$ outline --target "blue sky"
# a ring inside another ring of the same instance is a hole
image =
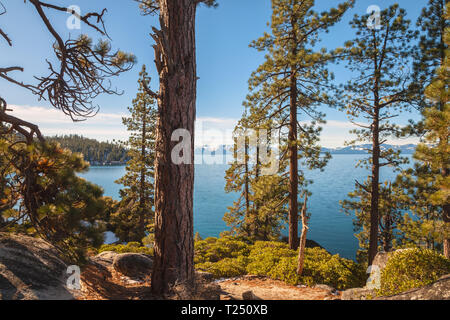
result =
[[[267,24],[271,15],[270,0],[219,0],[219,7],[215,9],[199,7],[197,19],[197,35],[198,89],[197,114],[204,130],[214,129],[229,133],[243,112],[242,102],[248,92],[247,82],[250,75],[263,61],[264,55],[247,46],[250,42],[269,30]],[[15,114],[40,125],[44,134],[80,133],[86,136],[103,140],[122,139],[126,138],[126,130],[121,124],[121,117],[127,114],[126,108],[136,94],[138,74],[142,64],[146,64],[153,81],[152,86],[157,89],[157,77],[153,61],[152,39],[148,36],[152,25],[158,26],[157,18],[146,16],[141,16],[136,3],[131,0],[66,0],[57,2],[67,5],[78,5],[83,13],[109,8],[105,18],[107,29],[113,41],[113,47],[132,52],[137,56],[138,63],[133,70],[113,80],[113,85],[125,93],[121,96],[101,96],[95,102],[102,108],[98,116],[83,123],[72,123],[59,112],[50,108],[46,101],[37,101],[36,97],[24,90],[0,80],[0,92],[13,108]],[[52,57],[51,46],[52,40],[30,4],[15,0],[1,0],[9,12],[0,17],[0,25],[13,40],[14,47],[10,48],[4,42],[0,42],[0,66],[19,65],[25,67],[25,73],[14,73],[15,79],[28,80],[34,75],[43,75],[47,73],[45,59]],[[346,14],[345,18],[327,34],[323,35],[321,45],[330,49],[342,45],[345,41],[353,38],[353,33],[348,23],[355,13],[364,14],[370,5],[377,5],[382,9],[396,2],[408,11],[408,16],[414,24],[421,10],[426,4],[428,0],[357,0],[356,6]],[[328,122],[322,140],[322,144],[330,147],[343,145],[344,140],[349,138],[348,132],[351,128],[343,113],[326,108]],[[62,13],[50,13],[50,17],[57,30],[62,34],[74,37],[80,32],[99,37],[84,25],[80,31],[68,30],[66,26],[66,20],[70,15]],[[317,0],[317,8],[320,12],[339,2],[332,0]],[[342,67],[332,68],[338,80],[344,80],[347,75]],[[409,113],[398,118],[400,123],[404,123],[410,118],[417,118],[417,114]]]

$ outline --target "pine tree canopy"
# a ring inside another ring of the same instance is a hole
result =
[[[130,159],[127,163],[126,168],[126,174],[116,182],[124,186],[120,191],[121,200],[117,212],[112,215],[112,223],[115,234],[123,241],[135,241],[140,242],[148,235],[152,228],[154,217],[154,170],[157,109],[155,100],[146,92],[145,88],[149,83],[150,80],[144,64],[139,75],[139,90],[129,109],[130,117],[123,118],[123,122],[130,134],[128,141],[124,143]]]

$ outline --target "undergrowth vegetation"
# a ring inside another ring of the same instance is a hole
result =
[[[120,254],[125,253],[141,253],[151,255],[153,255],[153,249],[143,246],[140,243],[136,242],[130,242],[126,244],[113,244],[107,245],[105,244],[100,247],[97,252],[98,254],[103,252],[110,251],[115,252]]]
[[[285,242],[263,241],[252,242],[242,238],[225,236],[227,237],[199,239],[195,243],[195,256],[194,260],[196,270],[212,273],[216,279],[237,277],[247,275],[265,276],[274,280],[279,280],[291,285],[303,285],[312,286],[316,284],[326,284],[340,290],[365,286],[367,278],[366,267],[355,262],[329,253],[324,249],[319,247],[306,249],[303,273],[300,277],[297,273],[297,251],[291,250]],[[425,286],[434,282],[444,275],[450,274],[450,260],[432,250],[418,249],[408,249],[393,253],[381,274],[381,288],[375,292],[379,296],[389,296],[404,292],[411,289]],[[137,242],[131,242],[127,244],[107,245],[101,246],[96,253],[111,251],[118,253],[141,253],[153,255],[153,249],[143,246]]]
[[[301,277],[297,274],[297,252],[290,249],[287,244],[280,242],[266,242],[260,241],[251,243],[239,238],[225,237],[221,238],[208,238],[204,240],[197,241],[195,245],[195,259],[196,269],[211,273],[217,278],[223,278],[241,276],[247,274],[265,276],[275,280],[280,280],[292,285],[305,284],[303,285],[326,284],[332,286],[340,290],[363,286],[367,277],[364,268],[353,261],[342,258],[338,255],[332,255],[322,248],[307,248],[306,251],[304,271]]]
[[[423,287],[436,281],[441,277],[450,273],[450,260],[432,250],[415,248],[402,251],[395,252],[388,262],[381,274],[381,289],[376,293],[380,296],[388,296],[393,295],[407,291],[411,289]]]

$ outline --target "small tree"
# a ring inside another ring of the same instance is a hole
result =
[[[250,217],[252,209],[250,203],[250,182],[253,178],[250,166],[250,148],[246,125],[247,121],[245,114],[237,125],[234,131],[235,139],[234,147],[233,149],[234,161],[226,172],[225,178],[226,182],[225,189],[226,193],[235,192],[239,193],[239,198],[228,209],[229,211],[225,213],[224,220],[231,229],[232,234],[251,237],[251,230]],[[237,143],[239,139],[244,140],[242,144]]]
[[[136,97],[133,101],[133,106],[128,108],[131,114],[130,118],[123,118],[123,122],[130,134],[129,140],[125,143],[130,159],[127,163],[125,176],[115,182],[121,184],[125,187],[120,192],[121,199],[118,211],[113,217],[114,232],[121,241],[128,242],[142,242],[142,240],[147,234],[154,220],[154,180],[155,142],[156,132],[157,112],[154,99],[146,93],[144,86],[150,81],[144,64],[140,73],[139,86],[139,90]]]
[[[286,220],[286,202],[288,198],[288,191],[284,178],[276,174],[272,175],[263,175],[263,170],[269,166],[272,167],[273,163],[262,163],[264,159],[271,159],[273,150],[270,141],[261,135],[267,134],[270,123],[262,123],[256,127],[252,125],[246,112],[235,128],[234,161],[226,173],[226,181],[225,192],[238,192],[240,196],[224,215],[224,220],[231,228],[231,232],[225,232],[224,234],[230,233],[237,236],[243,236],[253,240],[269,241],[279,239]],[[282,172],[287,168],[279,167],[277,173]],[[267,145],[260,142],[268,142]]]
[[[397,228],[401,231],[401,238],[402,244],[409,246],[411,245],[428,249],[437,250],[441,248],[445,234],[445,224],[443,221],[443,207],[432,202],[429,196],[439,191],[439,186],[435,184],[435,175],[437,171],[433,171],[430,166],[418,162],[414,164],[414,168],[408,168],[398,175],[395,184],[404,194],[404,202],[405,206],[409,212],[404,214],[403,219]]]
[[[106,203],[102,196],[103,192],[101,188],[80,178],[75,174],[88,171],[88,163],[83,160],[81,154],[74,154],[68,150],[62,148],[57,144],[48,144],[34,143],[28,146],[21,143],[14,144],[2,137],[0,141],[0,164],[1,177],[0,196],[1,210],[0,215],[6,221],[1,229],[41,236],[53,243],[60,251],[68,262],[78,262],[83,260],[87,249],[91,247],[99,247],[103,242],[103,231],[105,231],[104,217]]]
[[[400,234],[397,228],[403,220],[402,217],[403,211],[407,208],[406,203],[407,196],[404,195],[402,189],[397,187],[389,182],[385,182],[379,189],[377,231],[378,229],[377,240],[378,238],[377,249],[381,247],[383,251],[388,252],[397,246]],[[371,183],[370,178],[363,184],[357,182],[355,191],[349,194],[349,199],[340,202],[344,212],[349,215],[355,214],[355,218],[353,222],[360,248],[357,253],[357,260],[362,263],[368,262],[367,253],[370,246],[370,239],[372,227],[371,223],[370,214],[372,201],[371,200]]]

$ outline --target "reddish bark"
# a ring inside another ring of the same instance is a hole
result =
[[[155,30],[154,38],[157,43],[155,50],[156,63],[160,78],[160,88],[158,100],[159,106],[159,116],[157,128],[156,149],[155,179],[155,263],[152,278],[152,290],[154,294],[163,294],[168,293],[173,285],[180,283],[188,285],[193,283],[194,278],[193,201],[194,177],[194,125],[196,114],[196,81],[197,83],[195,44],[195,19],[197,2],[190,0],[159,0],[161,31]],[[178,165],[172,162],[171,155],[174,146],[180,142],[171,142],[172,133],[178,129],[186,129],[191,135],[191,163]]]
[[[289,245],[292,250],[297,250],[299,244],[298,231],[298,161],[297,130],[297,79],[294,71],[291,76],[290,101],[290,114],[289,137],[290,174],[289,177]]]

